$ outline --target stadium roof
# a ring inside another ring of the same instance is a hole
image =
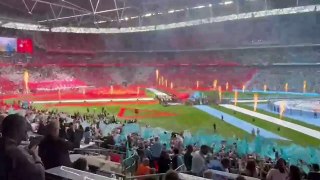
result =
[[[43,25],[49,27],[59,27],[63,26],[82,27],[96,27],[100,28],[121,27],[133,27],[173,23],[210,17],[215,16],[220,16],[248,12],[259,11],[268,9],[283,8],[297,6],[310,5],[316,2],[313,0],[306,0],[302,1],[296,0],[249,0],[0,0],[0,19],[3,23],[10,22],[22,22]]]
[[[138,26],[138,19],[149,13],[152,15],[162,12],[167,12],[173,9],[185,9],[189,7],[199,6],[211,3],[213,0],[136,0],[0,0],[0,10],[1,20],[5,17],[9,20],[15,19],[20,21],[38,23],[42,25],[55,26],[62,26],[70,25],[74,26],[91,27],[97,26],[98,23],[101,27],[112,26],[116,26],[123,21],[136,21],[130,25],[133,26]],[[230,0],[221,0],[225,2]]]

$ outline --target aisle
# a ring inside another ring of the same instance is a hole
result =
[[[251,124],[226,113],[220,111],[216,109],[206,105],[196,105],[194,107],[215,117],[221,119],[221,115],[223,115],[224,119],[224,123],[225,122],[241,129],[251,134],[253,129],[257,130],[258,127],[260,129],[260,135],[266,138],[278,139],[283,140],[289,140],[285,138],[266,130],[260,127],[254,126],[256,125]]]
[[[220,106],[245,114],[246,114],[253,117],[259,118],[259,119],[267,121],[284,127],[289,128],[296,131],[307,135],[315,138],[320,139],[320,132],[306,127],[289,122],[263,114],[259,113],[249,110],[239,107],[233,105],[225,104]]]

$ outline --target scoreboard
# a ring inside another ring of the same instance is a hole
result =
[[[13,38],[7,37],[0,37],[0,52],[15,53],[15,52],[20,53],[29,53],[29,54],[33,53],[33,44],[32,39]]]

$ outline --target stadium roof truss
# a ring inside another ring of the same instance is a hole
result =
[[[86,23],[85,18],[93,24],[97,25],[97,22],[103,21],[107,22],[118,21],[120,22],[123,18],[124,10],[133,8],[126,5],[126,1],[112,0],[108,1],[104,0],[45,0],[22,0],[26,10],[30,14],[42,14],[42,17],[38,18],[37,23],[44,25],[49,25],[52,23],[65,24],[71,20],[76,21],[79,27],[82,23]],[[47,12],[44,16],[42,12]],[[115,14],[115,20],[113,18]]]
[[[62,32],[71,33],[92,33],[96,34],[141,32],[179,28],[220,22],[262,17],[304,13],[311,12],[320,12],[320,5],[314,5],[300,6],[276,9],[267,9],[253,12],[243,13],[238,13],[221,16],[212,16],[191,20],[187,19],[183,21],[163,24],[149,25],[134,25],[121,28],[121,21],[131,21],[134,19],[147,18],[152,16],[156,16],[164,14],[178,13],[185,10],[181,5],[181,1],[188,1],[186,0],[154,0],[150,1],[146,0],[5,0],[1,0],[0,5],[7,1],[18,6],[14,6],[17,10],[33,17],[33,21],[26,21],[20,22],[15,19],[9,21],[0,19],[0,27],[25,30],[40,31]],[[205,4],[200,5],[188,4],[187,9],[210,9],[213,5],[205,0],[198,0]],[[154,9],[149,8],[160,2],[172,3],[180,2],[176,4],[167,4],[163,7]],[[233,1],[223,0],[224,3],[219,3],[218,6],[228,6]],[[113,24],[108,26],[108,22]],[[9,4],[8,7],[12,8]]]

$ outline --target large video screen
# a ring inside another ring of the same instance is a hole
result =
[[[0,37],[0,52],[16,52],[17,48],[17,39],[15,38]]]

